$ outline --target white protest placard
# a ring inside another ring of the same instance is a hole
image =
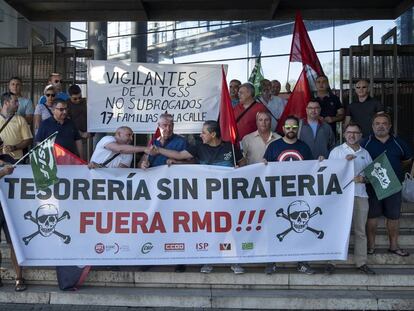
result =
[[[207,120],[217,120],[221,95],[221,65],[183,65],[167,64],[133,63],[122,61],[92,61],[88,61],[88,80],[87,87],[88,103],[87,107],[88,117],[88,132],[113,132],[120,126],[130,126],[135,133],[155,133],[159,116],[166,111],[174,116],[175,132],[180,133],[201,133],[202,124]]]
[[[216,166],[192,165],[162,166],[146,170],[130,169],[100,169],[90,170],[85,166],[58,166],[59,182],[45,191],[36,193],[30,166],[18,166],[13,174],[0,179],[1,201],[19,264],[33,266],[54,265],[148,265],[232,263],[279,262],[306,260],[346,260],[352,215],[354,190],[352,185],[345,187],[353,177],[352,161],[327,160],[321,163],[317,161],[303,161],[257,164],[236,169]]]

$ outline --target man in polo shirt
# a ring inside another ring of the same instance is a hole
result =
[[[2,149],[4,155],[10,155],[10,162],[20,159],[23,155],[23,150],[32,144],[32,135],[29,127],[24,117],[16,114],[19,104],[17,96],[9,92],[2,95],[1,104],[2,102],[0,121],[0,128],[9,120],[8,124],[5,126],[0,134],[0,137],[3,143]]]
[[[367,150],[358,145],[362,134],[359,124],[350,123],[345,127],[344,136],[346,142],[332,150],[329,155],[329,159],[336,159],[340,160],[345,159],[349,161],[354,161],[354,179],[355,187],[352,223],[354,234],[354,262],[358,270],[366,274],[376,274],[373,270],[367,266],[367,246],[366,225],[369,207],[368,202],[368,196],[365,185],[365,179],[363,171],[372,161],[371,157]],[[333,263],[329,263],[325,269],[326,273],[330,274],[334,272],[335,267]]]
[[[316,99],[319,103],[321,108],[320,115],[326,123],[330,125],[334,134],[336,134],[336,123],[344,120],[344,109],[342,104],[337,96],[332,93],[329,86],[328,78],[324,75],[319,75],[316,80],[316,88],[317,90],[316,95]]]
[[[219,125],[217,121],[211,120],[204,122],[201,135],[200,135],[203,143],[193,146],[188,146],[184,151],[178,151],[155,147],[150,150],[154,154],[161,154],[175,161],[189,160],[195,158],[200,164],[233,167],[236,165],[241,166],[245,165],[245,160],[240,152],[236,147],[235,151],[230,143],[222,141]],[[235,274],[240,274],[244,273],[244,269],[238,264],[233,264],[231,268]],[[210,273],[213,269],[212,265],[207,264],[202,266],[200,273]]]
[[[240,140],[241,138],[242,140],[244,136],[257,130],[256,121],[256,116],[257,112],[262,111],[267,111],[267,108],[261,103],[255,101],[255,90],[253,85],[249,83],[245,83],[240,86],[239,91],[239,98],[240,102],[233,108],[235,117],[237,124],[237,128]]]
[[[248,164],[260,163],[263,159],[264,154],[268,145],[275,140],[281,138],[281,136],[271,131],[271,118],[270,113],[266,112],[258,112],[256,116],[256,120],[257,130],[245,136],[241,142],[243,154]]]
[[[402,162],[410,162],[413,156],[413,152],[406,142],[401,139],[390,134],[390,130],[392,125],[390,115],[383,113],[378,113],[373,117],[372,124],[373,133],[361,142],[361,146],[365,148],[374,160],[385,151],[388,159],[397,177],[402,181],[403,177]],[[368,254],[373,254],[375,251],[375,238],[378,218],[382,215],[386,218],[386,223],[389,239],[389,252],[401,256],[410,256],[406,250],[399,248],[398,242],[399,232],[399,221],[401,205],[401,191],[381,200],[378,200],[372,186],[368,184],[367,191],[369,198],[369,209],[367,227],[368,249]]]
[[[375,99],[369,96],[369,81],[362,79],[357,82],[355,86],[355,91],[358,97],[357,101],[353,102],[348,105],[346,114],[345,123],[346,126],[351,120],[355,123],[359,124],[362,129],[362,137],[365,138],[369,136],[372,131],[372,117],[377,113],[384,112],[384,105]]]
[[[19,77],[12,77],[9,81],[8,87],[10,92],[15,94],[18,97],[19,105],[18,109],[16,113],[18,115],[20,115],[25,118],[30,127],[31,123],[32,125],[34,111],[34,107],[32,102],[30,98],[23,97],[22,92],[22,79]]]
[[[41,142],[52,134],[57,131],[58,133],[56,137],[55,142],[71,152],[75,154],[80,157],[83,155],[83,151],[81,139],[79,132],[75,125],[73,121],[67,118],[67,105],[65,101],[59,100],[55,100],[52,106],[52,110],[53,116],[45,120],[41,123],[35,139],[36,143],[40,143]]]
[[[328,158],[330,150],[334,149],[335,143],[335,137],[333,132],[331,126],[320,118],[320,114],[321,108],[319,102],[315,99],[311,99],[307,105],[306,110],[307,118],[301,121],[299,133],[298,135],[299,139],[306,143],[310,148],[312,152],[313,159],[318,159],[321,157]]]
[[[69,99],[69,95],[64,91],[62,89],[62,85],[63,81],[61,76],[60,73],[51,73],[48,78],[47,85],[48,85],[52,84],[55,88],[57,93],[55,99],[62,99],[60,100],[66,101]],[[38,104],[45,104],[47,99],[45,95],[44,95],[39,98]]]
[[[32,134],[26,121],[23,117],[16,114],[19,104],[17,96],[9,92],[2,95],[1,102],[2,105],[0,115],[0,129],[9,120],[8,124],[5,126],[0,134],[0,137],[3,142],[3,154],[10,156],[10,162],[20,159],[23,155],[23,150],[32,144]],[[0,224],[4,225],[4,230],[7,242],[11,247],[11,259],[16,275],[15,291],[24,291],[26,288],[22,274],[22,269],[18,264],[7,227],[4,220],[4,216],[0,214]],[[14,170],[10,169],[6,169],[4,173],[9,174]]]

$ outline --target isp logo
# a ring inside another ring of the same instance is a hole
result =
[[[207,251],[208,249],[209,244],[207,242],[204,242],[200,243],[196,243],[196,250],[199,251]]]

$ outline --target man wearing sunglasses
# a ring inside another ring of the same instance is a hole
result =
[[[368,137],[372,131],[371,124],[372,118],[376,113],[380,113],[384,112],[384,105],[369,95],[370,92],[368,80],[362,79],[356,83],[355,88],[355,92],[357,96],[357,100],[348,105],[345,121],[345,127],[351,120],[360,125],[362,129],[362,138]]]
[[[60,73],[51,73],[48,78],[47,85],[51,84],[55,87],[56,93],[55,97],[56,99],[60,99],[66,102],[69,98],[68,94],[64,91],[62,89],[62,84],[63,82]],[[45,104],[47,100],[45,96],[43,94],[43,96],[39,98],[38,104]]]
[[[55,142],[66,149],[80,157],[82,157],[83,153],[81,138],[78,130],[75,125],[73,121],[67,118],[67,103],[61,100],[57,100],[53,102],[52,110],[53,116],[45,120],[41,123],[38,131],[36,135],[35,142],[40,143],[41,142],[55,132],[58,131]]]
[[[302,141],[298,139],[299,121],[297,117],[291,115],[286,118],[283,128],[284,138],[273,141],[268,147],[263,157],[266,165],[268,162],[287,161],[291,161],[312,160],[313,158],[310,148]],[[297,267],[298,272],[309,274],[314,274],[315,272],[307,262],[298,262]],[[276,271],[276,267],[274,264],[273,268],[268,265],[266,268],[266,273],[271,275],[271,272]]]

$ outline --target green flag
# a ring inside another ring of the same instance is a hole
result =
[[[255,95],[258,96],[260,95],[260,82],[265,79],[264,78],[262,71],[261,60],[261,54],[260,52],[258,59],[257,57],[255,65],[252,71],[248,80],[248,82],[252,83],[254,85],[255,89]]]
[[[32,150],[30,154],[31,166],[37,191],[46,189],[51,185],[55,184],[59,179],[57,176],[57,168],[55,159],[53,151],[53,147],[57,132],[56,132],[47,138]]]
[[[387,157],[385,152],[379,156],[368,166],[364,170],[365,175],[372,185],[374,189],[378,199],[381,200],[401,190],[402,186],[391,165]]]

